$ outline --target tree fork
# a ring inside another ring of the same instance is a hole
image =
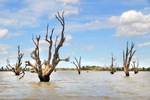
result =
[[[48,30],[49,26],[48,24],[46,30],[45,41],[49,44],[48,51],[48,56],[47,60],[44,60],[43,63],[41,61],[39,55],[39,46],[40,36],[36,38],[36,41],[34,41],[33,37],[32,39],[35,45],[36,46],[34,51],[31,54],[31,58],[35,60],[36,63],[35,64],[31,64],[30,61],[26,61],[26,65],[31,66],[34,70],[35,68],[36,73],[37,73],[40,80],[41,81],[45,82],[49,82],[51,73],[52,73],[57,65],[60,61],[69,61],[69,57],[64,59],[60,59],[59,54],[59,49],[62,47],[66,37],[64,35],[65,26],[64,15],[64,11],[61,16],[58,11],[56,18],[60,23],[62,27],[61,33],[61,37],[58,44],[57,43],[58,35],[56,38],[55,42],[53,42],[53,41],[52,37],[53,39],[54,27],[51,31],[51,33],[49,37],[48,34]],[[52,50],[55,50],[54,51],[53,57],[52,54]],[[52,47],[56,47],[53,49],[52,48]],[[44,65],[44,68],[41,67]],[[56,43],[54,44],[52,43]]]
[[[135,54],[136,50],[133,50],[135,45],[134,45],[133,41],[129,50],[128,43],[127,41],[126,51],[127,52],[123,51],[123,61],[124,71],[126,76],[129,76],[129,71],[130,63],[134,54]]]

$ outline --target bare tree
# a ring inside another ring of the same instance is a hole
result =
[[[137,74],[138,73],[139,61],[138,59],[136,64],[136,61],[132,61],[132,66],[135,74]]]
[[[110,69],[110,73],[113,74],[114,74],[115,70],[114,69],[114,62],[115,60],[113,56],[113,52],[112,54],[111,61]]]
[[[24,54],[22,53],[20,53],[20,46],[18,46],[18,58],[17,62],[14,66],[13,68],[12,64],[11,66],[8,59],[7,60],[7,66],[6,64],[7,69],[13,71],[15,74],[16,75],[24,74],[24,69],[25,71],[26,66],[23,68],[21,67],[22,63],[22,61],[21,61],[23,57]]]
[[[126,76],[129,76],[129,71],[130,63],[134,54],[135,54],[136,50],[133,50],[134,46],[134,43],[132,43],[130,49],[128,47],[128,43],[127,41],[126,51],[123,51],[123,61],[124,71]]]
[[[63,17],[64,13],[64,11],[61,16],[58,11],[56,18],[60,23],[62,27],[60,40],[58,44],[57,41],[58,43],[58,37],[57,35],[55,41],[53,41],[52,36],[53,36],[54,28],[51,30],[51,34],[48,39],[48,29],[49,25],[47,25],[46,36],[45,35],[45,40],[49,45],[48,56],[47,60],[41,61],[39,55],[39,46],[40,36],[38,36],[36,37],[36,41],[34,40],[34,36],[32,39],[35,45],[35,49],[34,50],[31,54],[31,58],[35,60],[35,64],[31,64],[30,61],[26,61],[26,65],[29,66],[31,66],[35,71],[37,73],[40,80],[41,81],[48,82],[50,80],[50,76],[51,74],[54,70],[57,65],[60,61],[69,61],[69,57],[64,59],[60,59],[59,55],[59,51],[61,47],[62,47],[64,42],[66,38],[64,35],[65,26],[64,15]],[[52,48],[54,45],[54,49],[53,56],[52,55]],[[41,67],[44,65],[44,68]]]
[[[79,62],[76,57],[74,57],[76,62],[77,63],[73,62],[72,62],[76,67],[79,75],[80,73],[81,75],[81,57],[79,58]]]

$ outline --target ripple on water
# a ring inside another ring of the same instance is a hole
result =
[[[150,73],[144,73],[140,72],[139,75],[137,75],[131,74],[130,77],[124,77],[124,73],[122,72],[117,72],[113,75],[112,75],[108,72],[94,72],[84,73],[84,72],[79,75],[75,72],[57,72],[52,74],[50,82],[39,82],[39,80],[37,74],[33,74],[26,72],[26,74],[24,78],[20,80],[11,73],[9,72],[1,73],[0,71],[0,99],[22,99],[27,100],[34,99],[38,99],[65,100],[135,100],[148,100],[150,99],[149,92],[146,91],[150,91],[149,82],[149,78],[145,76],[150,76]]]

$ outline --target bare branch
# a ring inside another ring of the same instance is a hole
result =
[[[65,26],[64,17],[63,16],[64,12],[63,12],[61,17],[59,13],[57,14],[59,15],[56,15],[57,20],[61,23],[62,27],[61,37],[59,43],[56,48],[54,53],[52,63],[55,64],[55,63],[58,58],[58,56],[57,56],[60,48],[63,44],[65,40],[64,33]]]
[[[19,74],[23,74],[19,79],[19,80],[23,78],[25,74],[24,70],[23,69],[22,73]]]
[[[129,76],[129,68],[131,60],[136,51],[135,49],[133,52],[134,44],[135,43],[132,43],[130,49],[128,47],[128,41],[127,43],[126,50],[126,54],[123,50],[123,62],[124,70],[126,74],[126,76]]]
[[[17,67],[15,68],[19,68],[22,64],[21,60],[24,54],[22,53],[20,53],[20,44],[18,47],[18,61],[15,66]]]
[[[47,24],[46,35],[45,39],[46,37],[46,41],[48,37],[48,32],[49,24]]]
[[[59,36],[60,35],[57,35],[55,41],[55,46],[54,44],[55,48],[56,50],[57,44],[57,40]]]
[[[48,56],[48,64],[50,64],[51,56],[52,52],[51,51],[53,43],[52,36],[54,31],[54,27],[51,31],[51,34],[48,41],[48,29],[49,25],[47,25],[47,28],[45,40],[49,43],[49,47]]]
[[[81,57],[80,55],[79,62],[76,57],[74,57],[76,62],[77,63],[73,62],[72,62],[76,67],[79,75],[81,73],[80,69],[81,71]]]
[[[38,74],[38,70],[36,66],[30,63],[30,61],[25,61],[26,65],[26,66],[30,66],[34,69],[35,69]]]

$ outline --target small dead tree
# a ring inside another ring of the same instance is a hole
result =
[[[138,59],[136,64],[136,61],[132,61],[132,66],[135,74],[139,73],[138,72],[139,62]]]
[[[123,51],[123,61],[124,71],[126,76],[129,76],[129,71],[130,63],[134,54],[135,54],[136,50],[133,50],[134,46],[134,43],[132,43],[130,49],[128,47],[128,43],[127,41],[126,51]]]
[[[110,69],[110,73],[113,74],[114,74],[115,70],[114,69],[114,62],[115,60],[113,56],[113,52],[112,54],[111,61]]]
[[[79,75],[80,73],[81,75],[81,57],[79,58],[79,62],[76,57],[74,57],[76,62],[75,64],[74,60],[72,63],[75,65]]]
[[[22,53],[20,53],[20,46],[18,46],[18,58],[17,62],[14,66],[13,68],[12,64],[11,66],[8,59],[7,60],[7,66],[6,64],[7,69],[15,73],[16,76],[17,74],[17,76],[21,74],[25,74],[24,73],[24,69],[25,71],[26,66],[23,68],[21,67],[22,63],[22,61],[21,61],[23,57],[24,54]],[[25,75],[23,75],[23,76],[24,76]]]
[[[36,36],[36,40],[35,42],[34,37],[32,38],[34,45],[35,43],[35,48],[33,52],[31,54],[31,58],[35,60],[35,64],[31,64],[30,61],[26,61],[26,65],[29,66],[31,66],[35,71],[38,75],[39,78],[42,83],[42,81],[44,82],[48,82],[50,80],[50,76],[59,62],[62,61],[69,61],[69,57],[64,59],[60,59],[59,55],[59,51],[61,47],[62,47],[64,42],[66,38],[64,35],[65,26],[64,13],[64,11],[61,16],[58,11],[56,18],[60,23],[62,27],[60,41],[59,39],[59,43],[57,43],[58,41],[58,37],[57,35],[55,41],[53,41],[52,36],[53,36],[54,28],[51,30],[51,34],[48,39],[48,27],[49,27],[47,24],[46,37],[45,35],[45,40],[49,45],[48,56],[47,60],[45,60],[42,62],[39,55],[39,46],[40,36]],[[54,45],[54,49],[53,56],[52,55],[52,48]],[[44,68],[41,67],[44,65]]]

